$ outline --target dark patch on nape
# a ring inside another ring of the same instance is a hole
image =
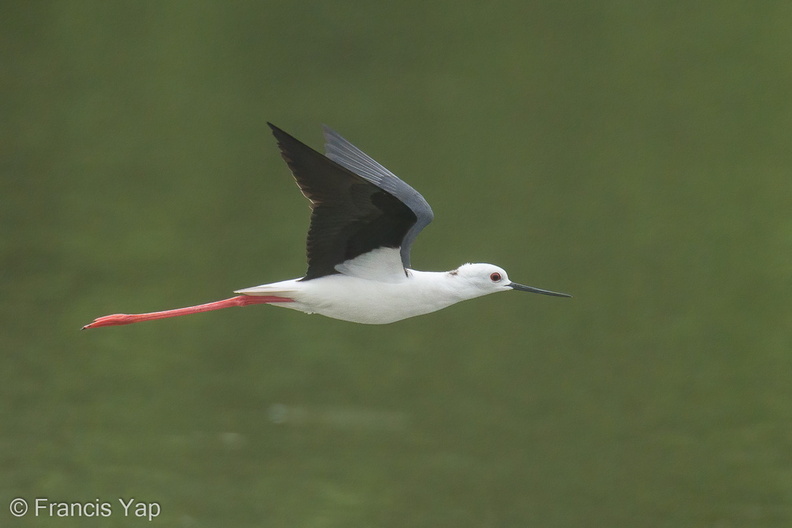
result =
[[[449,275],[454,276],[458,275],[459,271],[458,269],[455,269],[448,272]]]

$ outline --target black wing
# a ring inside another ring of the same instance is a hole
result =
[[[330,128],[325,125],[324,130],[327,157],[389,193],[408,206],[415,215],[417,220],[404,237],[401,243],[401,259],[404,267],[410,267],[410,255],[411,245],[421,230],[433,220],[433,211],[422,195],[391,172]]]
[[[304,195],[310,200],[312,208],[311,222],[307,239],[308,269],[303,281],[337,273],[335,266],[379,247],[400,248],[416,224],[418,218],[415,212],[392,192],[365,177],[317,152],[269,122],[283,156]]]

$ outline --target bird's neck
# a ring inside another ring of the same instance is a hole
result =
[[[483,293],[468,287],[464,278],[456,276],[453,271],[445,272],[432,272],[412,270],[408,270],[410,280],[414,281],[415,287],[419,290],[427,295],[440,300],[446,306],[483,295]]]

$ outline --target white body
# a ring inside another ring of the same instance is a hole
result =
[[[495,266],[487,264],[466,264],[451,272],[428,272],[405,269],[401,266],[398,249],[380,248],[338,266],[344,272],[305,281],[295,279],[257,286],[235,292],[247,295],[270,295],[286,297],[294,301],[271,304],[310,313],[316,313],[336,319],[365,324],[385,324],[436,311],[461,301],[500,291],[510,290],[510,283],[505,271]],[[492,281],[493,274],[497,274],[500,280]]]
[[[408,270],[408,274],[401,282],[383,282],[337,274],[306,281],[295,279],[264,285],[236,292],[251,295],[277,295],[290,298],[295,302],[274,303],[270,304],[309,313],[316,313],[329,317],[363,324],[385,324],[436,311],[471,297],[463,295],[459,289],[454,287],[458,279],[449,273]],[[481,292],[474,296],[483,295],[489,292]]]

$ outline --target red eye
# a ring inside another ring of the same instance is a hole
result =
[[[490,279],[494,282],[499,282],[502,278],[500,273],[495,272],[490,275]]]

